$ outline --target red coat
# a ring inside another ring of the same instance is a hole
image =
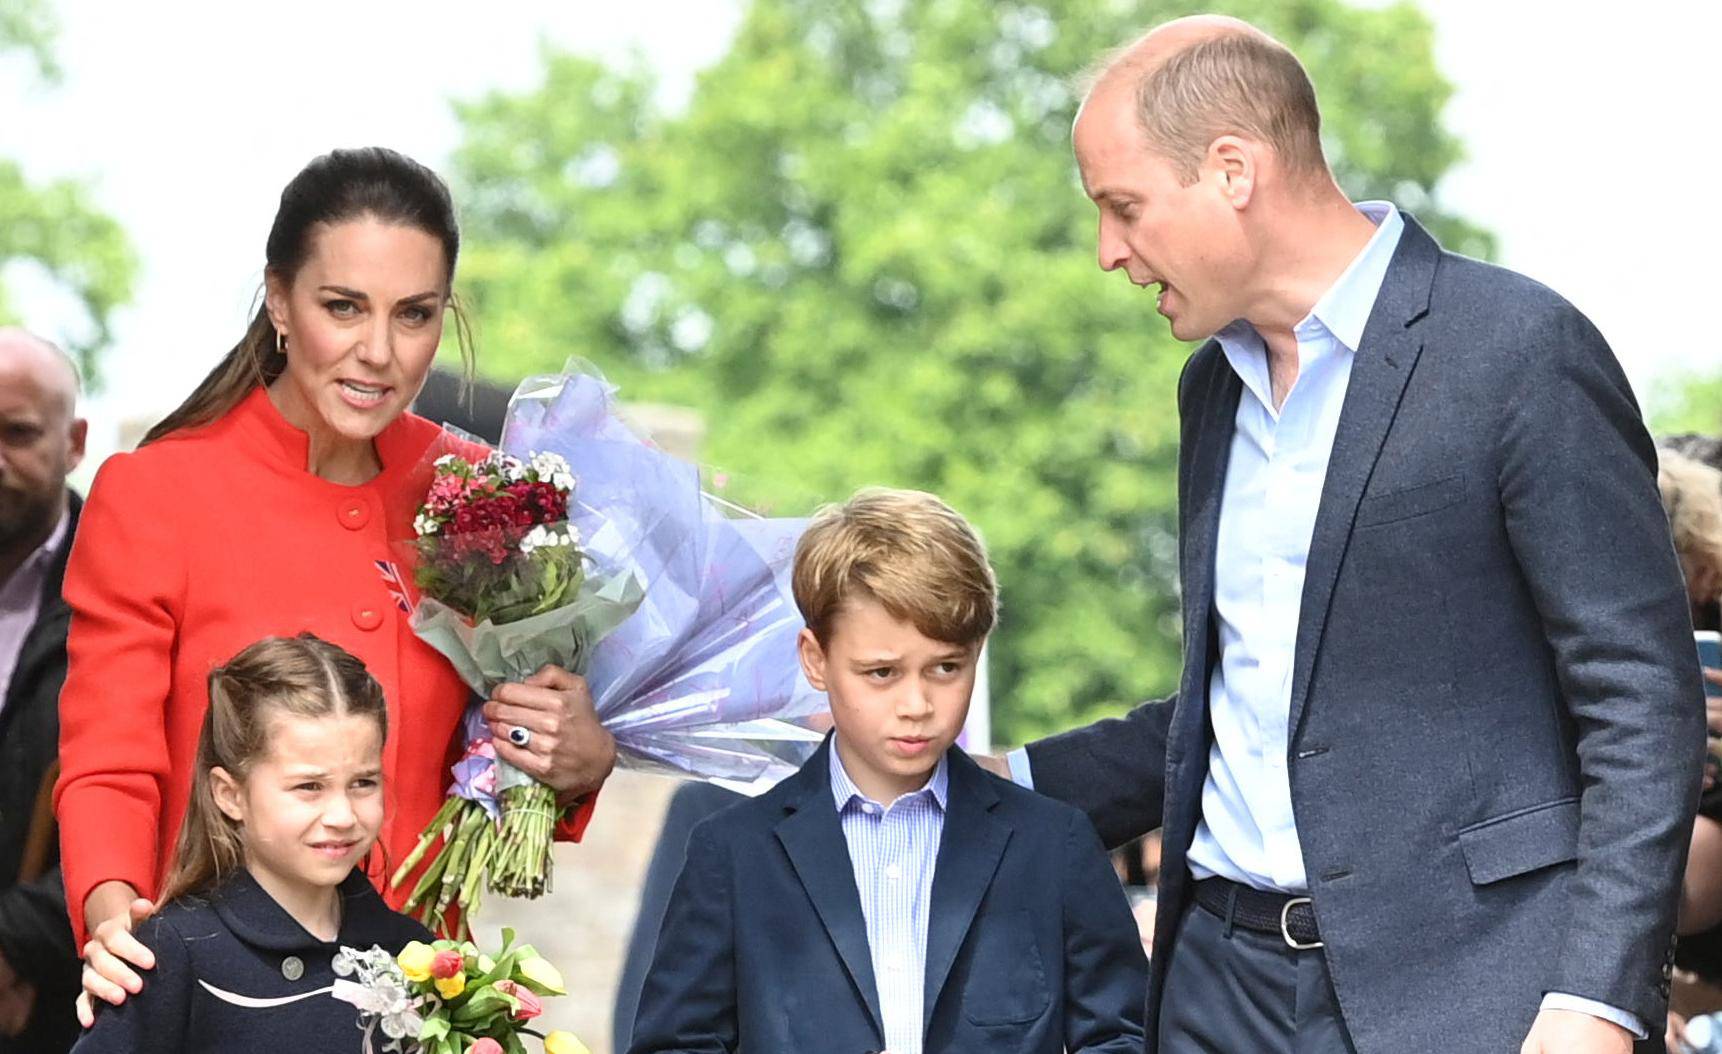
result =
[[[401,861],[445,798],[456,728],[470,692],[444,658],[414,635],[375,562],[402,559],[397,543],[412,536],[411,522],[429,479],[425,453],[441,430],[425,419],[406,413],[374,441],[384,470],[368,484],[344,487],[307,472],[308,437],[284,420],[261,388],[216,423],[106,460],[92,485],[70,558],[63,590],[72,609],[67,680],[61,698],[61,766],[56,798],[68,903],[81,943],[84,899],[102,881],[119,879],[152,896],[168,868],[188,797],[210,670],[261,637],[311,631],[360,657],[385,690],[390,720],[384,755],[387,816],[381,840],[388,861]],[[589,801],[557,831],[577,839],[590,815]],[[397,907],[410,886],[384,895]]]

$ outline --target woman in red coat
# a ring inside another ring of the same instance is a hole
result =
[[[284,190],[267,245],[265,301],[245,336],[180,408],[149,433],[138,451],[107,460],[92,486],[67,570],[64,592],[72,610],[68,675],[61,699],[61,778],[55,795],[68,900],[85,954],[85,1022],[90,994],[119,1003],[153,957],[130,933],[169,864],[184,809],[210,669],[261,637],[310,631],[360,656],[386,691],[391,729],[384,762],[389,816],[369,873],[381,885],[388,860],[402,860],[444,798],[456,728],[469,691],[443,657],[417,638],[378,563],[394,560],[425,488],[420,469],[439,427],[408,412],[439,346],[458,249],[458,232],[448,192],[436,174],[391,150],[335,151],[310,163]],[[585,684],[563,670],[545,669],[522,684],[501,686],[487,705],[500,756],[550,784],[572,808],[558,834],[577,838],[615,758],[613,739],[597,724]],[[507,741],[515,725],[532,731],[525,749]]]

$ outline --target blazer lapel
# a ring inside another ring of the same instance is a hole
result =
[[[1215,549],[1224,488],[1242,383],[1215,343],[1206,349],[1211,361],[1206,380],[1195,396],[1198,400],[1191,444],[1180,487],[1182,555],[1181,568],[1183,603],[1183,670],[1179,699],[1180,727],[1187,730],[1191,721],[1199,728],[1205,713],[1210,660],[1209,638],[1215,573]],[[1176,764],[1183,756],[1185,736],[1174,736],[1169,746],[1169,763]]]
[[[853,874],[853,867],[829,783],[829,756],[831,740],[830,736],[808,764],[791,778],[802,783],[791,813],[776,826],[776,833],[865,1005],[882,1042],[883,1035],[882,1017],[863,912]]]
[[[1404,230],[1358,348],[1334,441],[1310,545],[1295,650],[1288,734],[1295,743],[1341,563],[1350,538],[1357,508],[1423,346],[1413,325],[1428,312],[1439,249],[1435,241],[1407,214]]]
[[[926,954],[926,979],[923,1028],[930,1027],[934,1010],[955,959],[995,873],[1012,829],[990,812],[1000,799],[976,764],[959,749],[949,750],[949,794],[930,900]]]

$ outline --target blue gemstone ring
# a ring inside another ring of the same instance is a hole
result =
[[[518,747],[525,748],[529,746],[532,736],[531,730],[522,726],[515,725],[510,727],[508,731],[508,740]]]

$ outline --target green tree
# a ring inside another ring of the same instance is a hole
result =
[[[96,355],[110,343],[112,313],[131,298],[138,265],[122,226],[95,205],[88,187],[80,181],[66,179],[33,184],[16,162],[0,157],[0,324],[20,322],[19,306],[8,297],[4,271],[14,265],[34,266],[78,299],[89,319],[88,331],[67,342],[80,358],[88,377],[95,378]],[[52,84],[60,75],[52,53],[54,23],[42,0],[8,0],[0,12],[0,54],[16,50],[30,57],[39,77]]]
[[[1077,101],[1072,76],[1136,29],[1185,12],[1180,4],[1138,0],[752,0],[727,56],[701,75],[685,113],[658,112],[649,74],[549,51],[541,87],[459,105],[466,136],[451,169],[468,231],[462,283],[480,321],[482,369],[501,378],[555,368],[571,353],[596,361],[632,398],[672,401],[702,409],[710,426],[705,457],[751,481],[750,499],[793,511],[873,482],[940,492],[982,527],[1001,577],[1005,608],[992,666],[997,738],[1018,741],[1171,689],[1179,667],[1175,540],[1176,380],[1186,355],[1137,289],[1095,270],[1094,213],[1078,185],[1067,139]],[[1322,93],[1328,145],[1343,184],[1356,196],[1388,196],[1412,208],[1453,247],[1487,256],[1489,238],[1436,206],[1435,184],[1460,154],[1439,118],[1450,89],[1433,65],[1429,22],[1408,4],[1360,11],[1335,0],[1240,0],[1227,6],[1285,40],[1305,58]]]

